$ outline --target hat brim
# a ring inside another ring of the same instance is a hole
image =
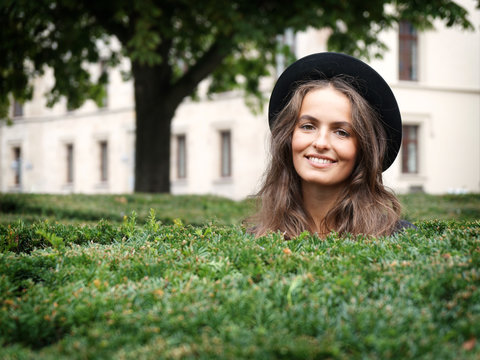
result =
[[[383,163],[383,171],[390,167],[399,152],[402,140],[402,125],[400,112],[394,95],[387,83],[375,70],[365,63],[353,57],[339,53],[326,52],[309,55],[294,62],[280,76],[275,85],[270,98],[269,107],[269,124],[272,129],[278,114],[285,107],[299,84],[311,80],[329,79],[339,76],[345,75],[354,79],[352,85],[358,92],[377,112],[387,135],[387,151]]]

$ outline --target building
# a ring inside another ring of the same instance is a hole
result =
[[[401,152],[394,164],[384,174],[385,183],[398,192],[423,191],[430,193],[465,192],[480,192],[480,14],[473,1],[463,1],[476,30],[472,32],[446,28],[438,23],[435,30],[418,32],[407,23],[401,23],[398,29],[384,32],[381,36],[390,49],[382,59],[369,62],[390,84],[400,106],[404,123],[404,137]],[[14,119],[12,127],[0,121],[0,192],[78,193],[126,193],[133,192],[135,127],[132,82],[122,82],[119,70],[111,74],[107,100],[102,108],[89,102],[79,110],[68,111],[62,102],[51,109],[46,108],[43,94],[53,82],[50,75],[36,80],[34,99],[22,107],[15,103],[12,109]],[[203,97],[197,102],[186,99],[177,111],[172,126],[171,189],[174,194],[193,193],[200,194],[209,193],[240,199],[255,193],[258,188],[267,158],[269,132],[266,113],[254,115],[247,107],[240,93],[224,93],[209,99]],[[298,57],[325,50],[327,35],[325,31],[309,30],[298,35],[286,34]],[[264,84],[267,93],[272,89],[273,80]],[[101,70],[99,65],[93,72]]]

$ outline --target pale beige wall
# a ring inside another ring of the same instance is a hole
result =
[[[234,94],[222,94],[212,101],[193,102],[187,101],[179,108],[173,122],[172,131],[172,193],[209,193],[226,196],[237,199],[253,194],[257,190],[260,175],[265,165],[266,150],[265,146],[267,131],[266,114],[254,115],[245,105],[242,97]],[[223,179],[220,175],[220,134],[221,130],[230,130],[232,137],[232,177]],[[176,149],[175,136],[179,134],[185,134],[187,143],[187,179],[176,179]]]
[[[480,86],[480,11],[475,8],[475,1],[469,0],[457,1],[469,11],[469,18],[476,30],[470,31],[461,30],[457,27],[447,28],[437,20],[433,29],[419,33],[418,45],[419,59],[419,81],[412,83],[422,86],[445,89],[479,90]],[[373,59],[369,62],[385,79],[389,84],[393,85],[403,82],[398,80],[398,33],[394,29],[380,33],[380,39],[388,45],[388,51],[384,54],[383,59]]]
[[[82,108],[67,113],[64,100],[52,108],[46,107],[45,92],[53,86],[52,71],[47,71],[44,77],[35,80],[34,99],[24,105],[24,117],[13,119],[13,126],[7,126],[4,122],[0,122],[0,191],[18,191],[50,193],[67,193],[71,192],[90,193],[120,193],[133,191],[134,120],[133,91],[131,82],[122,82],[119,69],[110,74],[108,109],[100,109],[90,100]],[[13,187],[13,171],[11,167],[12,146],[22,146],[22,185],[20,189]],[[103,184],[100,180],[99,141],[107,140],[109,151],[108,182]],[[67,184],[66,171],[66,146],[69,142],[74,145],[74,180],[72,184]],[[125,69],[129,64],[122,63],[121,69]],[[92,72],[98,71],[97,67],[92,67]]]
[[[474,92],[435,91],[416,88],[398,86],[394,88],[402,113],[402,117],[405,124],[419,125],[420,134],[419,165],[419,175],[404,174],[400,173],[401,155],[384,175],[386,184],[401,192],[407,192],[411,186],[422,186],[427,193],[442,193],[460,191],[479,192],[480,186],[480,93]]]
[[[90,193],[100,193],[104,192],[115,193],[132,191],[133,147],[133,132],[132,121],[134,114],[131,110],[123,112],[104,112],[91,115],[70,115],[65,117],[37,120],[17,120],[13,126],[7,128],[2,125],[2,136],[0,140],[1,151],[4,160],[12,151],[12,147],[20,145],[22,149],[22,191],[30,192],[63,193],[73,192]],[[99,141],[108,141],[108,181],[102,183],[100,179],[100,158]],[[11,162],[2,160],[2,174],[1,191],[14,191]],[[74,180],[72,184],[67,184],[66,165],[66,146],[69,142],[74,145]]]
[[[398,100],[404,123],[420,125],[420,174],[406,175],[400,172],[400,157],[384,175],[386,184],[399,192],[407,191],[413,186],[422,186],[426,192],[439,193],[462,190],[480,192],[480,11],[473,11],[474,1],[464,0],[472,12],[471,19],[477,29],[474,33],[440,27],[419,35],[419,82],[403,82],[398,80],[398,34],[394,31],[383,32],[382,39],[391,47],[382,60],[374,60],[370,63],[390,84]],[[123,193],[133,191],[134,163],[135,120],[132,82],[123,82],[118,70],[110,75],[108,108],[100,110],[91,102],[71,113],[66,113],[64,101],[50,109],[46,108],[43,93],[54,84],[50,74],[37,80],[34,100],[25,105],[25,117],[7,128],[2,121],[0,127],[0,191],[15,191],[12,187],[11,146],[21,145],[23,156],[23,191],[62,193],[71,192],[94,193]],[[205,82],[200,85],[202,102],[194,102],[187,99],[176,112],[172,127],[172,162],[171,176],[173,193],[211,193],[241,199],[257,191],[266,164],[269,134],[266,111],[255,115],[246,107],[242,96],[237,93],[220,94],[209,101],[204,95]],[[309,30],[297,36],[296,51],[298,57],[325,50],[326,32]],[[232,134],[232,178],[220,178],[220,130],[230,130]],[[187,141],[187,179],[176,180],[176,134],[185,134]],[[109,184],[101,184],[99,177],[99,145],[100,140],[109,140]],[[66,184],[66,145],[69,141],[75,145],[75,178],[72,185]],[[271,87],[271,81],[262,82],[268,98]],[[123,62],[122,70],[128,69],[128,62]]]
[[[390,84],[400,106],[403,122],[407,124],[419,125],[420,135],[419,163],[420,171],[418,175],[401,174],[401,155],[384,176],[386,184],[400,192],[407,192],[411,186],[422,186],[426,192],[437,193],[467,191],[480,192],[480,11],[475,10],[475,3],[470,0],[460,1],[470,12],[470,19],[476,31],[462,31],[456,28],[447,28],[437,22],[434,29],[419,34],[419,81],[411,82],[398,80],[398,34],[394,31],[384,32],[381,37],[389,46],[389,50],[385,55],[383,60],[375,60],[370,63]]]

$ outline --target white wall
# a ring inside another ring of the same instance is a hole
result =
[[[131,111],[96,113],[89,115],[73,115],[37,120],[17,120],[14,126],[2,128],[2,136],[0,140],[1,154],[3,154],[1,191],[15,191],[57,193],[80,192],[80,193],[123,192],[133,191],[131,175],[133,167],[134,130],[131,123],[135,114]],[[22,189],[14,189],[11,165],[12,146],[21,146],[22,152]],[[107,141],[109,150],[108,171],[108,182],[102,183],[100,179],[100,158],[99,141]],[[66,146],[70,142],[74,147],[74,179],[73,184],[67,184],[66,154]]]
[[[420,134],[419,165],[419,174],[400,174],[401,155],[384,175],[386,183],[401,192],[407,192],[411,186],[422,186],[425,191],[431,193],[444,193],[454,191],[460,191],[479,192],[480,185],[480,94],[473,92],[460,92],[433,90],[397,86],[394,90],[401,110],[404,124],[419,125]]]
[[[436,29],[419,34],[419,82],[398,81],[398,36],[395,30],[383,32],[381,36],[390,48],[382,60],[371,60],[371,64],[390,84],[399,104],[404,123],[420,125],[419,173],[414,175],[401,174],[400,156],[384,175],[385,183],[399,192],[405,192],[416,185],[431,193],[443,193],[456,190],[480,192],[480,11],[474,10],[475,2],[471,0],[462,0],[470,11],[470,18],[476,29],[473,33],[437,24]],[[98,193],[103,192],[120,193],[133,191],[134,173],[134,143],[135,119],[132,82],[122,82],[119,69],[110,74],[108,109],[99,109],[91,102],[71,113],[66,113],[64,101],[50,109],[46,108],[44,94],[53,84],[51,73],[35,81],[34,100],[25,105],[25,117],[16,119],[12,127],[0,122],[0,192],[17,191],[63,193],[69,192]],[[242,95],[235,93],[225,93],[197,102],[186,99],[176,112],[172,126],[172,162],[171,176],[173,193],[210,193],[241,199],[256,192],[266,165],[269,131],[266,111],[268,103],[262,114],[254,114],[246,107]],[[310,30],[297,36],[295,52],[298,57],[324,50],[328,32]],[[229,179],[220,177],[220,130],[230,130],[232,135],[232,175]],[[175,138],[176,134],[185,134],[187,142],[187,179],[176,179],[176,147]],[[22,146],[23,160],[23,181],[21,190],[13,187],[12,146]],[[99,182],[99,150],[98,141],[107,140],[109,145],[109,184]],[[66,184],[66,143],[73,143],[75,154],[74,184]],[[271,81],[263,81],[267,98],[272,85]],[[129,62],[123,62],[121,68],[128,71]],[[99,67],[92,66],[92,73],[98,73]],[[205,81],[201,86],[200,94],[204,94]]]
[[[172,193],[210,193],[239,199],[252,194],[256,191],[260,175],[265,167],[267,130],[266,113],[255,115],[245,106],[243,98],[233,94],[224,94],[211,101],[195,102],[187,101],[178,110],[175,116],[172,128],[173,140],[176,134],[186,134],[187,144],[187,179],[176,179],[176,145],[172,140]],[[232,178],[222,178],[220,174],[220,134],[221,130],[230,130],[232,135]]]
[[[385,54],[384,59],[372,61],[372,66],[384,76],[391,86],[401,110],[404,124],[419,125],[420,135],[419,163],[420,171],[418,175],[408,174],[401,174],[401,155],[384,176],[385,182],[399,192],[407,192],[411,186],[422,186],[426,192],[439,193],[465,191],[480,192],[480,11],[475,10],[475,2],[470,0],[460,1],[470,12],[470,19],[476,31],[463,31],[456,28],[448,28],[437,22],[434,29],[419,34],[419,80],[414,82],[398,81],[398,37],[395,31],[384,32],[381,37],[389,46],[389,52]]]

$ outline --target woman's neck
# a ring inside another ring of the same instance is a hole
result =
[[[306,211],[311,217],[313,221],[312,228],[317,232],[319,236],[324,236],[329,233],[328,224],[325,224],[325,218],[327,214],[334,206],[345,186],[327,187],[320,187],[315,184],[303,183],[302,186],[303,203]]]

